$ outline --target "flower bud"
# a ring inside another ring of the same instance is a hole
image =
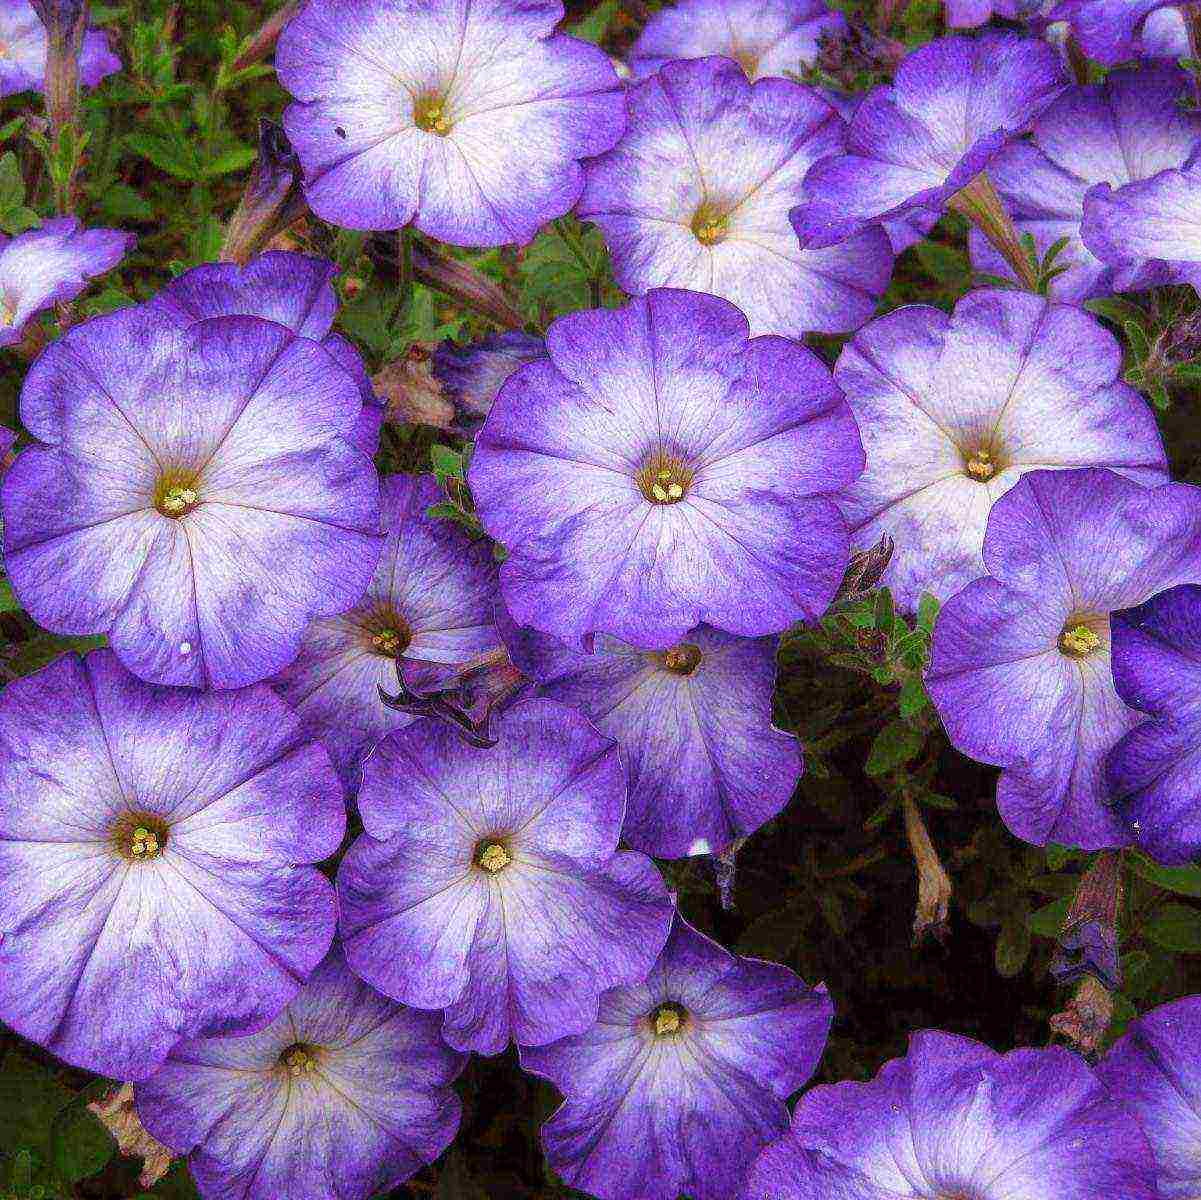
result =
[[[308,209],[302,193],[299,161],[282,126],[262,118],[259,124],[259,154],[241,201],[229,223],[221,253],[222,260],[244,264]]]

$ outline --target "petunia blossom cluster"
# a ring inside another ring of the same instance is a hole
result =
[[[1081,53],[1110,65],[1143,56],[1157,3],[1067,0],[1032,23],[1067,22],[1066,58],[1044,39],[1010,30],[941,37],[890,60],[891,78],[847,96],[821,72],[857,26],[817,0],[679,0],[628,37],[629,84],[550,0],[300,0],[279,23],[275,60],[301,230],[246,261],[201,262],[87,320],[73,307],[88,285],[134,255],[134,235],[60,215],[0,242],[0,345],[22,366],[18,427],[0,429],[3,595],[47,639],[84,645],[21,674],[0,663],[0,1020],[65,1064],[129,1083],[144,1131],[187,1162],[204,1200],[371,1200],[435,1162],[456,1138],[464,1108],[455,1084],[473,1056],[505,1054],[560,1099],[541,1130],[548,1172],[597,1200],[1182,1200],[1198,1193],[1201,997],[1136,1016],[1099,1062],[1057,1045],[1002,1053],[959,1033],[923,1029],[869,1081],[813,1086],[837,1015],[827,986],[702,933],[704,870],[728,893],[735,854],[775,837],[807,764],[776,687],[781,660],[848,628],[869,656],[873,706],[942,728],[955,750],[996,769],[995,811],[1019,841],[1084,854],[1135,850],[1150,873],[1201,858],[1201,488],[1174,480],[1156,414],[1139,391],[1155,354],[1123,294],[1201,280],[1201,128],[1188,71],[1161,60],[1071,83]],[[403,290],[417,261],[508,279],[536,267],[547,227],[585,269],[589,307],[495,306],[459,320],[467,341],[411,344],[409,290],[361,347],[364,314],[341,309],[339,265],[395,266]],[[888,289],[944,216],[990,281],[937,304],[891,305]],[[420,434],[376,395],[390,356],[413,349],[450,417]],[[1,90],[41,87],[46,29],[15,0],[0,7]],[[895,792],[918,860],[931,856],[902,758],[876,775]],[[1021,5],[956,3],[949,26],[1033,18]],[[120,66],[91,29],[75,49],[88,87]],[[900,629],[915,655],[900,689],[879,646]],[[579,221],[606,247],[611,276],[580,250]],[[821,776],[838,730],[808,760]]]

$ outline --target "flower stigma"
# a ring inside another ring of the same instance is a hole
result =
[[[451,123],[447,114],[445,97],[437,93],[427,93],[416,98],[413,109],[413,119],[418,129],[445,137],[451,129]]]
[[[308,1044],[297,1042],[285,1048],[281,1053],[278,1061],[280,1066],[293,1078],[298,1079],[312,1074],[317,1070],[318,1062],[317,1048]]]
[[[498,874],[512,863],[512,858],[505,846],[500,841],[484,841],[478,846],[474,859],[477,866],[493,875]]]
[[[691,643],[681,643],[662,654],[661,659],[664,668],[675,675],[690,676],[698,669],[703,657],[699,647]]]
[[[1101,647],[1102,641],[1096,632],[1083,622],[1069,622],[1060,634],[1059,647],[1063,654],[1072,658],[1084,658]]]
[[[645,498],[652,503],[660,505],[670,505],[678,503],[686,496],[693,479],[693,471],[678,458],[660,452],[653,455],[637,473],[635,478]]]
[[[168,829],[165,821],[156,815],[143,812],[128,812],[118,819],[111,832],[112,842],[118,854],[130,863],[143,863],[158,858],[163,854],[168,838]]]
[[[196,481],[189,473],[178,471],[167,471],[157,483],[154,494],[154,505],[162,515],[172,519],[178,519],[190,513],[200,502],[199,494],[195,486]]]
[[[729,232],[727,214],[711,203],[705,202],[700,205],[692,218],[691,227],[693,234],[702,245],[711,246],[726,240]]]
[[[981,447],[970,454],[966,461],[966,473],[975,480],[985,482],[991,479],[996,473],[998,465],[989,449]]]
[[[685,1008],[675,1003],[667,1002],[659,1005],[650,1015],[649,1021],[656,1037],[663,1038],[679,1035],[684,1029],[687,1021],[687,1014]]]

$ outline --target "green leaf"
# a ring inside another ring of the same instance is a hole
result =
[[[1029,915],[1028,924],[1031,931],[1045,937],[1057,939],[1066,919],[1072,898],[1068,896],[1053,901]]]
[[[17,208],[24,204],[26,192],[25,185],[17,158],[13,151],[7,151],[0,158],[0,210],[9,210]]]
[[[104,219],[116,222],[128,220],[146,222],[152,221],[155,216],[155,207],[131,187],[121,182],[115,182],[108,185],[96,198],[97,211]]]
[[[0,577],[0,613],[16,611],[20,611],[21,606],[14,593],[8,580]]]
[[[921,751],[924,741],[922,734],[902,720],[894,720],[884,727],[876,737],[870,749],[864,769],[866,774],[873,776],[884,774],[895,769],[914,758]]]
[[[887,633],[892,631],[894,620],[894,606],[889,588],[882,588],[877,592],[874,603],[873,624],[876,630]]]
[[[605,36],[619,8],[618,0],[603,0],[586,17],[568,28],[567,32],[577,38],[599,45]]]
[[[970,281],[971,269],[967,256],[961,251],[944,243],[929,241],[920,241],[914,247],[915,253],[925,270],[936,280],[956,290],[965,289]]]
[[[203,173],[205,178],[214,178],[225,174],[241,171],[254,162],[257,157],[257,151],[253,146],[238,144],[218,154],[205,165]]]
[[[101,1170],[112,1157],[116,1149],[115,1141],[98,1120],[83,1104],[76,1103],[59,1112],[51,1128],[52,1160],[55,1169],[64,1179],[73,1182],[87,1178]]]
[[[1141,855],[1130,855],[1129,863],[1134,872],[1144,879],[1174,893],[1195,897],[1201,897],[1201,866],[1171,867],[1159,866]]]
[[[197,181],[201,176],[201,170],[192,147],[180,139],[171,139],[159,134],[138,132],[126,135],[124,142],[128,149],[148,160],[159,169],[177,178],[189,181]]]
[[[917,615],[917,622],[919,627],[929,632],[933,630],[940,606],[938,599],[932,594],[924,593],[919,600]]]
[[[901,716],[908,719],[914,717],[930,704],[922,679],[916,675],[908,678],[902,686],[898,701],[899,709]]]
[[[430,446],[431,461],[434,473],[440,482],[447,478],[462,479],[464,474],[464,459],[462,453],[452,448],[439,443],[435,443]]]
[[[995,946],[994,959],[997,970],[1003,977],[1010,978],[1020,973],[1028,959],[1031,946],[1031,932],[1027,922],[1020,914],[1012,914],[1003,925]]]
[[[738,940],[737,949],[739,954],[763,958],[773,961],[785,961],[790,957],[803,931],[803,924],[796,910],[789,905],[762,915],[751,922]]]
[[[1187,953],[1201,953],[1201,911],[1181,904],[1169,903],[1154,913],[1143,927],[1143,932],[1148,939],[1168,950]]]

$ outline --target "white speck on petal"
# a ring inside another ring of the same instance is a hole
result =
[[[687,852],[688,856],[693,856],[708,853],[710,850],[710,843],[704,838],[697,838],[690,846]]]
[[[179,649],[179,653],[185,656],[191,653],[192,647],[190,642],[185,641],[180,644]]]

